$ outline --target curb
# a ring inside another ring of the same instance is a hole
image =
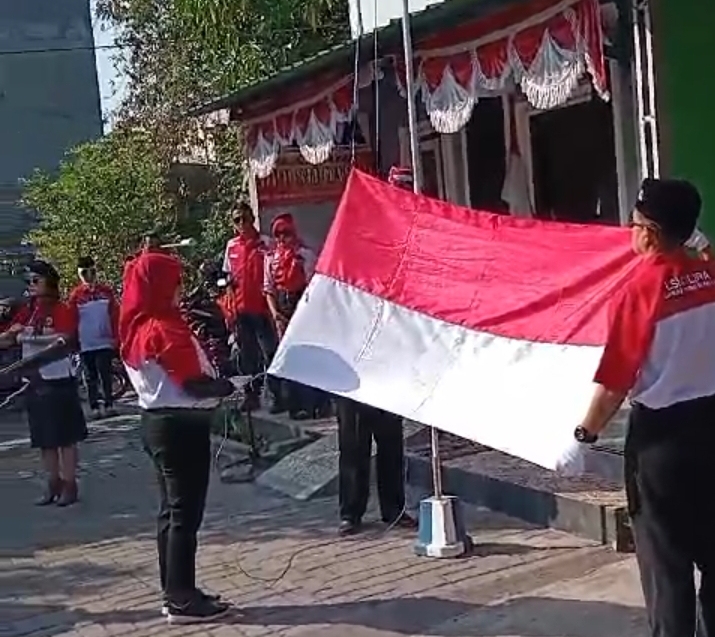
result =
[[[561,530],[611,547],[620,552],[630,552],[632,548],[632,538],[625,506],[611,506],[547,491],[501,479],[481,473],[443,464],[443,484],[446,492],[459,498],[472,505],[481,506],[536,525]],[[412,487],[430,492],[432,487],[431,460],[427,458],[408,452],[406,454],[408,482]],[[274,430],[282,428],[286,435],[295,435],[297,431],[303,430],[303,434],[318,438],[322,435],[311,429],[308,423],[285,423],[264,414],[254,414],[254,424],[260,427],[269,427]],[[617,476],[619,460],[610,464],[611,470]],[[320,491],[319,495],[328,495]]]

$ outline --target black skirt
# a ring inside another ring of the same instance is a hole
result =
[[[30,432],[31,446],[43,450],[69,447],[87,438],[87,428],[74,377],[48,380],[34,380],[26,394],[26,405]]]

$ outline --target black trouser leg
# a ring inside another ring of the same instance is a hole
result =
[[[261,352],[256,331],[256,323],[255,316],[251,314],[240,314],[237,319],[237,323],[236,330],[239,342],[238,363],[241,374],[253,376],[258,375],[263,369]],[[260,394],[262,384],[261,380],[255,380],[247,386],[247,393],[257,398]]]
[[[698,566],[703,575],[700,596],[704,634],[715,634],[713,589],[715,521],[715,501],[710,495],[715,487],[715,476],[711,455],[715,440],[713,403],[704,402],[704,408],[694,401],[686,408],[675,407],[656,411],[634,408],[630,424],[626,450],[628,464],[629,500],[637,555],[652,637],[688,637],[695,634],[696,620],[696,596],[693,567]]]
[[[339,510],[341,520],[347,520],[356,523],[361,520],[366,510],[369,496],[370,463],[371,457],[371,435],[369,425],[362,419],[361,405],[346,399],[337,399],[336,404],[338,427],[339,455]]]
[[[276,352],[278,345],[277,333],[268,316],[260,315],[256,317],[256,328],[257,340],[260,350],[263,363],[263,368],[267,369],[270,365]],[[279,402],[283,400],[282,384],[280,380],[270,375],[266,377],[266,382],[270,393],[273,400]]]
[[[702,525],[696,529],[696,538],[695,545],[696,551],[695,562],[701,574],[701,579],[698,600],[698,628],[697,637],[715,637],[715,506],[708,504],[703,514]],[[711,489],[715,480],[711,477],[707,488]],[[712,500],[707,493],[703,492],[704,499]]]
[[[85,382],[87,387],[88,399],[90,409],[95,410],[99,408],[99,374],[97,357],[98,351],[81,352],[81,357],[84,369]]]
[[[114,351],[110,349],[96,351],[96,359],[97,369],[104,399],[104,404],[105,408],[111,408],[113,404],[112,388],[113,384],[112,371],[112,365],[114,357]]]
[[[144,445],[154,464],[158,474],[162,501],[159,510],[157,535],[162,585],[169,600],[182,604],[196,592],[195,562],[197,547],[197,534],[203,519],[210,472],[210,412],[202,413],[178,410],[161,410],[156,412],[143,412],[142,417]]]
[[[166,481],[163,471],[155,464],[156,473],[160,496],[159,508],[157,516],[157,545],[159,565],[160,580],[162,592],[166,597],[167,583],[167,560],[168,540],[170,524],[170,511],[169,507]],[[151,452],[147,449],[152,459]]]
[[[380,508],[382,520],[387,523],[392,523],[404,512],[405,502],[404,471],[404,448],[402,418],[393,414],[379,410],[370,409],[370,427],[376,442],[376,456],[377,484]]]
[[[681,635],[695,635],[695,600],[694,565],[687,552],[669,538],[666,530],[658,519],[647,513],[641,512],[633,518],[632,524],[636,546],[636,552],[652,637],[677,637]]]

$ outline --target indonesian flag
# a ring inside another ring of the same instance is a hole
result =
[[[637,262],[630,248],[628,231],[622,228],[557,223],[473,211],[395,188],[355,170],[350,178],[313,276],[268,372],[380,408],[553,469],[573,441],[573,430],[583,420],[594,389],[593,379],[606,342],[608,302],[624,283]]]

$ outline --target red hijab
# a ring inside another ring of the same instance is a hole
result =
[[[304,262],[301,252],[302,245],[298,237],[294,219],[288,212],[275,217],[271,224],[271,233],[275,239],[280,234],[286,235],[284,239],[276,241],[273,260],[273,279],[278,290],[289,292],[302,292],[307,284]]]
[[[209,374],[205,357],[175,302],[175,297],[181,283],[182,267],[178,259],[170,254],[156,252],[146,252],[126,266],[123,283],[124,291],[120,310],[119,327],[121,357],[128,367],[138,370],[148,361],[154,361],[164,368],[169,377],[179,384]]]

